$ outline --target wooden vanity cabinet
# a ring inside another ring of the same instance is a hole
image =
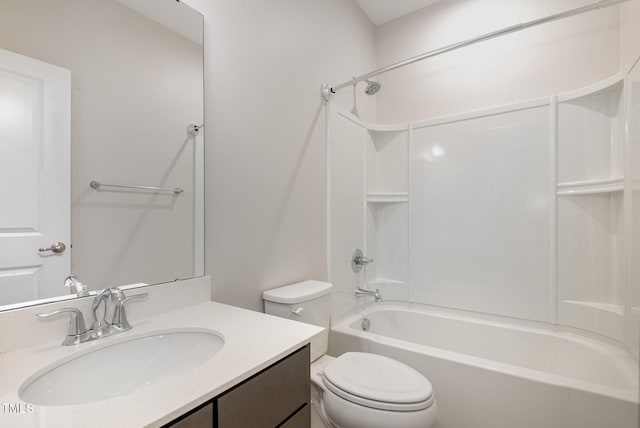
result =
[[[181,428],[274,428],[310,428],[310,381],[309,370],[310,358],[309,345],[306,345],[248,379],[226,391],[217,397],[168,424],[164,427]]]
[[[214,406],[213,402],[208,402],[208,403],[180,417],[163,427],[180,428],[203,428],[205,427],[210,428],[214,427]]]

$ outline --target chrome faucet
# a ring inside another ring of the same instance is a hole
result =
[[[67,287],[73,287],[76,292],[77,296],[80,297],[88,296],[90,294],[87,290],[87,285],[78,280],[76,276],[72,274],[67,277],[64,281],[64,285]]]
[[[75,308],[65,308],[55,311],[47,313],[37,314],[38,318],[46,318],[63,313],[69,313],[71,317],[68,334],[62,344],[64,346],[82,343],[130,330],[132,327],[127,319],[124,304],[131,300],[139,298],[147,297],[149,293],[143,293],[127,297],[119,288],[115,287],[102,290],[94,299],[92,306],[92,311],[93,321],[89,330],[87,329],[82,312]],[[98,311],[101,305],[105,306],[101,318],[98,320]],[[111,321],[106,320],[111,313]],[[113,307],[111,311],[108,310],[111,305]]]
[[[379,289],[374,290],[376,291],[367,290],[357,287],[355,291],[356,298],[357,297],[368,296],[372,296],[375,298],[375,302],[379,302],[383,299],[379,291]]]
[[[101,337],[109,334],[110,323],[106,320],[108,307],[107,306],[108,300],[111,295],[113,289],[109,288],[101,291],[94,299],[92,303],[92,313],[93,321],[90,328],[91,330],[91,335],[95,338]],[[98,319],[97,312],[102,303],[104,306],[104,311],[101,319]]]

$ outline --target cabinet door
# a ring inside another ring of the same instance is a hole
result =
[[[213,415],[214,415],[213,408],[213,404],[210,403],[200,409],[182,418],[177,420],[166,426],[172,428],[211,428],[214,426]]]
[[[301,409],[292,417],[285,422],[280,428],[310,428],[310,404],[307,404]]]
[[[253,377],[219,397],[217,401],[218,411],[218,428],[273,428],[279,426],[286,420],[309,403],[310,399],[310,384],[309,367],[310,361],[309,346],[307,345],[279,362],[259,373]],[[306,422],[300,422],[305,415],[301,415],[297,425],[290,425],[294,427],[309,427],[309,416]]]

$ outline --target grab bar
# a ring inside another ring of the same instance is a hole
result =
[[[91,188],[95,189],[99,189],[101,187],[113,187],[118,188],[137,189],[141,190],[162,191],[169,191],[178,194],[184,192],[184,189],[180,188],[167,188],[147,186],[137,186],[123,185],[105,184],[94,180],[89,183]]]

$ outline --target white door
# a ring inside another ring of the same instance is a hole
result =
[[[70,270],[70,71],[47,63],[0,49],[0,305],[62,295],[69,292],[62,284]],[[47,248],[56,242],[63,242],[67,247],[64,252],[39,251],[40,248]]]

